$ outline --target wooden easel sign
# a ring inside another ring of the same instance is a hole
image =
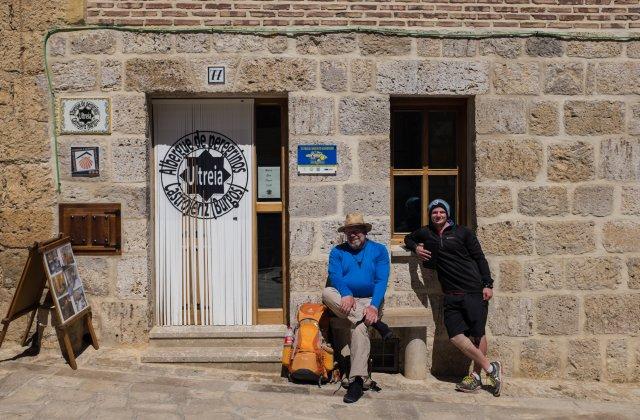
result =
[[[26,344],[32,324],[38,308],[53,309],[58,322],[56,327],[61,336],[70,365],[73,369],[77,368],[74,350],[68,329],[80,322],[87,332],[87,342],[98,350],[98,344],[91,320],[91,309],[87,301],[83,285],[78,272],[77,265],[71,246],[69,237],[60,237],[41,243],[36,243],[29,250],[29,255],[6,317],[1,321],[4,325],[0,335],[0,346],[4,338],[10,322],[26,314],[31,314],[22,343]],[[48,289],[44,302],[41,303],[44,289]]]

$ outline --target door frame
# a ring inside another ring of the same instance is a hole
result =
[[[288,324],[289,314],[289,243],[288,188],[289,163],[288,142],[288,98],[254,98],[254,127],[253,152],[254,172],[253,179],[255,190],[253,197],[254,201],[253,260],[253,296],[254,310],[253,315],[254,325],[275,324]],[[281,166],[280,174],[281,196],[281,202],[270,202],[258,203],[257,196],[258,185],[257,175],[256,136],[256,107],[265,105],[276,105],[281,107],[281,140],[280,144]],[[257,217],[258,213],[280,213],[282,217],[281,231],[282,243],[282,281],[283,305],[281,309],[270,308],[260,309],[258,291],[258,260]]]

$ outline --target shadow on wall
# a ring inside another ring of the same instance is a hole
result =
[[[468,374],[471,361],[450,343],[443,321],[443,293],[435,271],[421,266],[416,258],[411,257],[408,261],[412,288],[421,301],[425,308],[431,308],[434,325],[426,328],[432,328],[433,332],[427,330],[427,336],[433,336],[433,343],[431,347],[431,373],[439,379],[445,379],[450,378],[456,380],[463,376]]]

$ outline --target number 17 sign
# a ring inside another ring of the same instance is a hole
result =
[[[208,83],[211,84],[224,84],[225,82],[225,67],[208,67]]]

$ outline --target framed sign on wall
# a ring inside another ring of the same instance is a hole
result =
[[[62,98],[60,102],[59,114],[61,121],[61,134],[109,134],[111,130],[111,117],[110,100],[107,98]]]

